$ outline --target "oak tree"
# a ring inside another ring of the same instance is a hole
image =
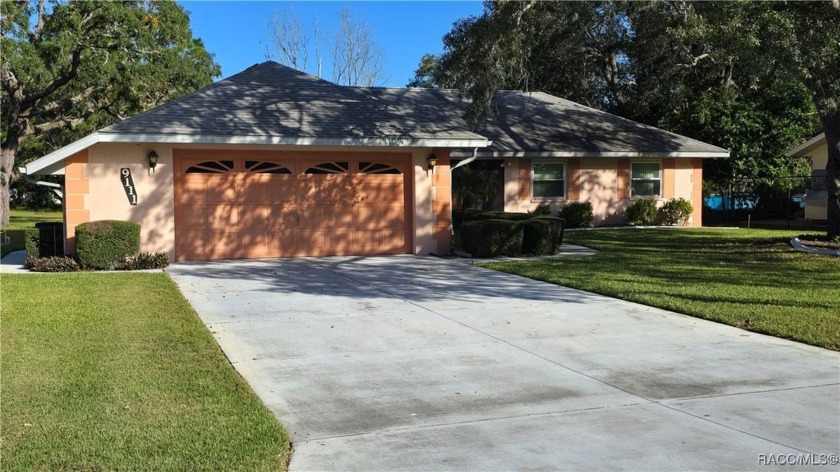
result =
[[[29,159],[43,155],[100,128],[210,84],[221,71],[199,39],[193,38],[187,13],[176,2],[164,0],[131,0],[110,2],[22,0],[0,2],[0,100],[3,104],[0,150],[0,226],[9,224],[9,191],[18,165]]]

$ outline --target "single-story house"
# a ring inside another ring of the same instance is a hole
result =
[[[21,172],[31,175],[64,175],[64,207],[67,251],[73,253],[75,226],[83,222],[106,219],[129,220],[141,224],[142,251],[166,251],[173,260],[410,253],[417,254],[449,254],[451,238],[451,171],[456,160],[500,159],[504,166],[504,209],[523,212],[546,202],[557,208],[570,201],[591,201],[598,224],[619,221],[623,208],[636,198],[687,198],[696,209],[688,224],[700,227],[702,159],[729,156],[723,149],[541,93],[499,92],[499,113],[478,129],[471,129],[463,118],[466,103],[455,91],[341,86],[269,61],[255,66],[184,97],[105,128],[26,165]]]
[[[806,190],[804,216],[807,220],[827,220],[828,193],[825,184],[827,174],[828,150],[825,133],[821,133],[788,151],[788,155],[794,157],[806,157],[810,158],[812,170],[809,188]]]

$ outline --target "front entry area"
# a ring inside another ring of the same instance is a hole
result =
[[[175,260],[200,260],[337,255],[375,255],[411,253],[411,191],[409,183],[410,155],[398,153],[358,153],[320,152],[300,153],[271,151],[176,149],[174,153],[175,179]]]

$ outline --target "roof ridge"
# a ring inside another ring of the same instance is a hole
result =
[[[248,76],[265,67],[278,67],[299,75],[307,76],[325,84],[341,89],[345,88],[344,87],[316,76],[279,63],[271,60],[255,64],[237,73],[214,82],[206,86],[157,106],[136,114],[125,119],[102,128],[96,131],[107,133],[116,132],[110,129],[128,121],[132,121],[136,118],[152,111],[158,112],[167,110],[178,105],[184,101],[209,90],[221,87],[244,77]]]
[[[727,150],[719,146],[709,143],[662,128],[644,123],[612,113],[582,104],[560,97],[548,93],[543,91],[536,91],[534,92],[526,92],[541,94],[551,98],[565,102],[577,107],[591,110],[597,113],[606,114],[621,120],[636,124],[646,128],[659,131],[682,138],[684,138],[695,142],[701,144],[709,145],[725,152]]]

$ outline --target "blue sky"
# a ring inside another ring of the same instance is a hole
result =
[[[227,77],[265,60],[264,45],[269,43],[268,23],[274,10],[290,7],[296,12],[306,30],[310,30],[316,14],[326,35],[332,37],[337,27],[340,11],[347,5],[353,15],[366,20],[385,56],[386,64],[384,86],[403,87],[411,79],[422,55],[427,52],[436,54],[442,52],[442,38],[456,20],[481,13],[483,7],[481,1],[464,1],[456,2],[434,1],[422,2],[404,1],[326,2],[186,1],[180,2],[190,14],[192,31],[195,37],[201,38],[222,68],[222,77]],[[325,70],[324,77],[329,79],[330,75]]]

